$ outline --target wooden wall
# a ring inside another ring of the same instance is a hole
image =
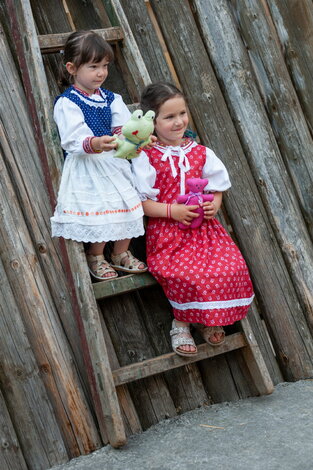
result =
[[[274,383],[313,377],[313,228],[312,87],[313,13],[311,0],[218,0],[141,0],[131,1],[75,0],[31,0],[32,12],[39,35],[81,29],[96,29],[118,24],[117,9],[123,9],[151,79],[177,82],[187,96],[193,125],[202,143],[211,147],[224,162],[230,173],[233,187],[225,197],[221,219],[239,245],[248,263],[256,293],[256,300],[248,315]],[[58,240],[51,240],[49,221],[53,196],[47,189],[45,169],[40,162],[37,135],[32,126],[31,113],[26,101],[27,85],[22,79],[16,56],[18,41],[10,15],[15,0],[0,0],[0,72],[0,206],[1,214],[0,247],[0,405],[1,469],[45,469],[103,445],[88,382],[88,364],[84,362],[75,309]],[[128,435],[140,431],[163,419],[205,404],[242,398],[256,394],[239,351],[120,387],[118,393]],[[170,351],[169,335],[171,310],[159,286],[100,302],[103,330],[114,368]],[[138,99],[142,83],[132,80],[123,59],[123,47],[116,47],[117,60],[106,83],[107,88],[122,94],[128,104]],[[43,57],[52,101],[58,90],[55,77],[59,56],[55,54]],[[57,187],[62,155],[57,148],[49,163],[52,186]],[[143,252],[144,243],[143,239],[133,245],[138,252]],[[36,110],[43,121],[42,110]]]

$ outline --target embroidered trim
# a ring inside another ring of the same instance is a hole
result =
[[[253,301],[254,295],[249,298],[235,299],[222,301],[200,302],[191,302],[180,304],[176,302],[169,299],[169,301],[173,308],[175,308],[178,310],[186,310],[190,309],[207,310],[220,309],[237,307],[250,305]]]
[[[86,153],[91,154],[98,153],[102,153],[102,150],[99,150],[97,151],[92,148],[92,138],[93,140],[95,136],[90,136],[92,137],[86,137],[83,142],[83,149]]]
[[[64,209],[63,212],[64,214],[68,214],[80,216],[95,216],[111,214],[120,213],[125,213],[132,212],[136,210],[140,207],[141,207],[141,202],[129,209],[122,209],[110,210],[91,212],[83,212],[67,210]]]
[[[74,89],[73,89],[69,92],[76,95],[82,100],[80,101],[82,101],[89,105],[89,106],[102,108],[107,107],[108,107],[107,100],[104,100],[104,98],[102,94],[100,92],[100,95],[103,100],[104,101],[100,101],[94,100],[88,96],[88,97],[80,93]]]

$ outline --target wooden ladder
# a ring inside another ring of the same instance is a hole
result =
[[[73,308],[78,324],[87,372],[101,434],[104,442],[108,442],[114,447],[122,446],[127,441],[116,387],[179,367],[231,351],[241,349],[259,394],[270,394],[273,390],[273,384],[247,318],[241,321],[242,331],[227,336],[224,344],[216,348],[205,343],[198,346],[198,354],[195,358],[181,357],[172,352],[147,360],[122,367],[110,367],[112,359],[109,355],[97,302],[102,299],[155,285],[156,281],[150,274],[128,275],[116,279],[91,284],[82,244],[70,241],[64,243],[61,239],[60,244],[69,280],[70,287],[73,291]],[[51,168],[60,170],[60,149],[54,125],[51,121],[51,102],[41,53],[61,51],[69,33],[37,36],[29,1],[25,0],[16,6],[16,21],[23,36],[18,53],[20,61],[24,62],[23,77],[34,126],[36,130],[38,147],[46,177],[46,181],[52,204],[58,183],[51,178]],[[123,55],[134,80],[140,88],[150,81],[149,76],[119,1],[113,0],[113,5],[121,26],[97,30],[107,41],[113,43],[119,41],[123,42]]]

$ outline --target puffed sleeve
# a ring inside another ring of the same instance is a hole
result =
[[[154,188],[155,183],[156,179],[156,172],[154,168],[150,163],[148,157],[143,150],[138,157],[132,159],[132,165],[131,165],[134,178],[135,185],[138,192],[141,200],[144,201],[150,199],[157,201],[157,197],[159,193],[159,189]]]
[[[121,95],[114,93],[114,99],[111,104],[112,122],[111,126],[112,128],[119,127],[123,126],[128,120],[130,118],[131,114],[128,108],[124,102],[121,96]]]
[[[215,154],[210,148],[206,148],[206,161],[202,173],[202,177],[209,180],[208,184],[205,188],[205,191],[224,191],[231,187],[228,173],[226,168],[222,162]]]
[[[54,109],[54,119],[57,125],[61,141],[62,148],[68,153],[74,154],[78,156],[82,156],[89,155],[84,151],[83,142],[86,137],[93,136],[93,133],[86,123],[81,109],[74,103],[65,97],[60,97],[56,103]]]

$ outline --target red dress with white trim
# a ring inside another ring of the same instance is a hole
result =
[[[247,266],[238,248],[216,218],[206,221],[198,228],[187,230],[181,230],[173,219],[150,217],[147,229],[147,261],[149,270],[161,285],[172,307],[175,318],[179,321],[205,324],[206,326],[229,325],[245,317],[254,295]],[[206,191],[223,191],[230,187],[228,174],[223,164],[210,149],[188,139],[179,147],[169,147],[158,143],[154,148],[141,153],[139,157],[133,160],[133,169],[137,186],[143,200],[149,198],[165,203],[175,203],[187,177],[204,177],[210,179]]]

